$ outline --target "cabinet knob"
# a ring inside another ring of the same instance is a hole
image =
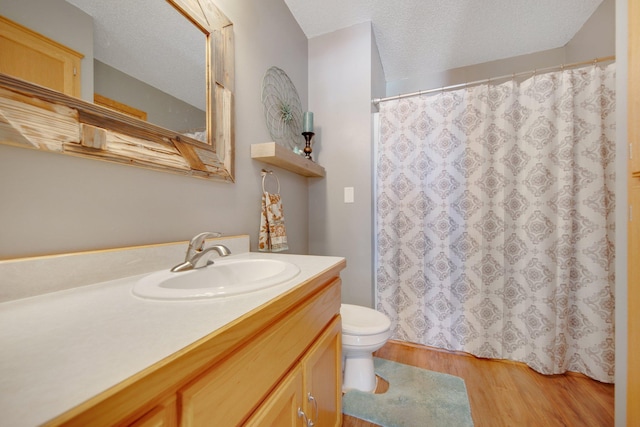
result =
[[[307,398],[309,402],[313,403],[314,407],[314,414],[313,421],[309,419],[308,426],[309,427],[313,427],[318,421],[319,413],[317,400],[314,397],[309,391],[308,393]]]
[[[304,411],[299,407],[297,413],[299,418],[302,418],[304,423],[307,427],[311,427],[309,425],[310,421],[307,417]]]

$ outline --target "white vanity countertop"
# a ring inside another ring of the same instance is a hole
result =
[[[243,253],[227,258],[277,258],[299,265],[301,272],[294,279],[271,288],[249,294],[217,299],[193,301],[154,301],[141,299],[131,294],[132,286],[141,275],[4,303],[0,304],[0,424],[14,427],[40,425],[176,352],[292,288],[341,262],[344,258],[262,253]]]

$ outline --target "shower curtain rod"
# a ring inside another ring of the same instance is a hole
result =
[[[606,56],[608,57],[596,58],[593,60],[561,65],[538,69],[531,71],[520,72],[507,75],[470,82],[446,86],[427,90],[423,90],[415,92],[382,98],[372,99],[372,103],[377,105],[382,102],[427,94],[477,85],[507,78],[513,78],[529,74],[534,75],[538,73],[564,69],[565,68],[575,68],[583,65],[594,64],[601,62],[614,61],[616,56]]]

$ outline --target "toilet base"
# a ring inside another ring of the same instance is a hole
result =
[[[382,347],[387,341],[391,334],[391,322],[387,316],[373,309],[342,303],[340,311],[342,319],[343,382],[343,392],[354,389],[369,393],[375,391],[376,385],[376,379],[374,368],[373,353]]]
[[[374,366],[372,353],[366,354],[359,354],[347,356],[344,357],[344,361],[343,384],[342,391],[345,392],[349,390],[356,389],[365,392],[373,392],[376,388],[376,378],[374,370]]]

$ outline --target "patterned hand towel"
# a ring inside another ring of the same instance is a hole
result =
[[[259,251],[272,252],[277,252],[287,250],[288,248],[281,197],[279,194],[270,194],[267,192],[263,192],[262,201],[262,208],[258,247]]]

